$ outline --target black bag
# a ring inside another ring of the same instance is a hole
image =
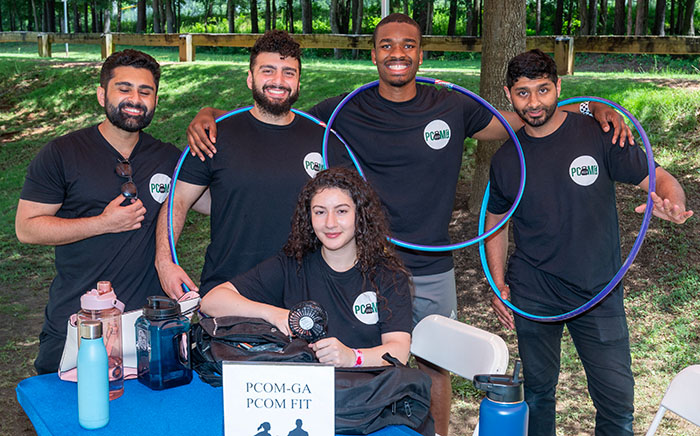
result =
[[[382,357],[392,365],[379,367],[335,368],[335,431],[339,434],[368,434],[390,425],[405,425],[424,435],[435,436],[434,423],[429,413],[431,380],[429,376],[417,369],[408,367],[387,353]]]
[[[193,349],[191,354],[192,362],[192,369],[197,372],[202,380],[211,385],[217,387],[222,385],[222,361],[259,361],[282,362],[316,362],[315,354],[308,346],[308,342],[298,338],[291,339],[273,325],[262,319],[234,316],[204,318],[192,326],[191,333],[191,338]]]

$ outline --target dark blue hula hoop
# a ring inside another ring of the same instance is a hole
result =
[[[652,214],[653,204],[651,193],[655,191],[656,184],[655,165],[653,154],[646,132],[636,118],[623,107],[609,100],[596,97],[585,96],[570,98],[559,102],[559,106],[586,101],[594,101],[606,104],[622,112],[633,125],[640,135],[646,151],[649,175],[649,184],[646,207],[639,233],[629,254],[622,266],[606,286],[597,293],[591,300],[579,307],[563,314],[550,316],[544,316],[531,314],[516,307],[509,301],[501,297],[500,291],[495,284],[489,268],[485,252],[485,245],[482,239],[479,243],[479,250],[482,266],[486,277],[495,295],[508,307],[517,314],[527,319],[543,322],[555,322],[567,320],[585,312],[606,297],[618,284],[629,269],[640,249],[648,228]],[[480,234],[484,231],[486,213],[490,186],[487,186],[481,206],[478,230]]]
[[[168,203],[168,218],[167,222],[168,228],[168,236],[171,258],[175,264],[179,265],[179,262],[175,246],[174,235],[172,224],[173,216],[173,204],[171,200]],[[177,163],[173,174],[168,198],[173,200],[178,177],[184,161],[190,149],[188,144],[184,149]],[[303,117],[308,119],[325,128],[324,137],[324,148],[326,144],[325,136],[329,130],[324,122],[305,112],[295,109],[291,109],[292,112]],[[234,115],[250,110],[254,106],[247,106],[229,112],[217,118],[215,121],[217,123]],[[344,145],[354,164],[359,168],[356,158],[344,140],[334,131],[332,132]],[[182,286],[187,293],[189,288],[183,282]],[[326,162],[324,158],[324,166]]]
[[[485,239],[498,231],[510,218],[517,208],[524,191],[526,176],[526,170],[523,152],[517,136],[503,116],[488,102],[476,94],[460,86],[445,81],[424,77],[416,77],[417,82],[439,85],[466,95],[485,107],[502,123],[508,134],[515,144],[517,149],[521,164],[520,187],[514,203],[504,217],[489,231],[474,238],[462,242],[444,245],[424,245],[407,242],[394,238],[387,238],[395,245],[419,251],[436,252],[452,251],[472,245]],[[324,164],[328,168],[327,153],[327,146],[329,133],[338,114],[347,102],[360,93],[368,89],[378,86],[379,80],[363,85],[347,95],[336,107],[329,118],[323,140],[322,153]],[[359,173],[364,177],[359,164],[355,160],[355,165]]]

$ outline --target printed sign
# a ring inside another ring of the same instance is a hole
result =
[[[334,419],[335,410],[334,367],[325,365],[310,364],[256,362],[223,362],[223,384],[224,426],[226,436],[326,436],[335,434]]]

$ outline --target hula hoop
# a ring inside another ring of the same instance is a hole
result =
[[[476,94],[460,86],[445,81],[424,77],[416,77],[417,82],[442,86],[461,93],[471,98],[489,110],[501,123],[516,146],[520,160],[521,168],[521,178],[519,190],[515,201],[510,209],[502,219],[489,231],[474,238],[457,243],[442,245],[425,245],[408,242],[389,237],[389,241],[398,246],[419,251],[432,252],[442,252],[455,250],[469,246],[482,241],[498,231],[510,218],[517,208],[524,191],[526,176],[526,170],[523,152],[517,136],[503,116],[488,102]],[[329,133],[338,114],[347,102],[363,91],[378,86],[379,80],[363,85],[347,95],[336,107],[329,118],[324,134],[322,152],[324,164],[328,168],[327,153],[327,145]],[[356,167],[361,171],[359,165],[355,162]]]
[[[631,121],[637,131],[640,135],[646,151],[649,176],[649,184],[646,207],[641,226],[640,231],[630,252],[622,266],[606,286],[597,293],[591,300],[577,308],[559,315],[545,316],[531,314],[516,307],[509,301],[501,297],[500,291],[495,284],[489,268],[485,252],[485,245],[482,239],[479,244],[479,252],[483,270],[491,288],[500,301],[517,314],[527,319],[544,322],[555,322],[567,320],[585,312],[606,297],[618,284],[631,266],[642,245],[652,215],[653,203],[650,193],[655,191],[656,180],[653,153],[646,133],[637,119],[621,106],[609,100],[596,97],[585,96],[566,99],[560,102],[558,106],[585,101],[594,101],[603,103],[616,109],[623,113],[627,119]],[[488,202],[490,182],[486,189],[482,203],[479,219],[479,233],[484,232],[486,210]]]
[[[168,205],[167,227],[168,225],[168,239],[172,261],[179,266],[179,260],[176,251],[173,228],[173,203],[169,200]],[[178,177],[184,161],[190,149],[188,144],[184,149],[175,167],[172,179],[168,199],[174,198],[174,194],[176,187]],[[324,136],[329,130],[324,122],[305,112],[295,109],[291,109],[292,112],[312,121],[325,128]],[[234,115],[250,110],[254,106],[247,106],[229,112],[217,118],[215,121],[217,123]],[[355,156],[347,144],[336,132],[331,130],[334,135],[338,138],[345,147],[351,159],[359,170],[359,166]],[[189,288],[183,282],[182,286],[185,292],[189,292]],[[360,175],[364,176],[360,171]],[[324,165],[326,164],[324,158]]]

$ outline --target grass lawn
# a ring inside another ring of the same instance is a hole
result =
[[[53,276],[53,248],[19,244],[14,234],[15,210],[28,163],[45,143],[60,135],[101,121],[104,115],[95,97],[100,62],[98,46],[71,45],[70,57],[65,57],[63,45],[55,44],[52,59],[38,59],[35,44],[4,43],[0,49],[0,245],[0,434],[16,434],[32,429],[15,400],[14,388],[21,379],[32,375],[48,287]],[[697,296],[700,285],[700,225],[696,216],[680,227],[654,219],[641,252],[626,279],[626,306],[632,345],[633,369],[636,379],[636,435],[645,432],[673,375],[688,365],[700,363],[700,303]],[[687,192],[689,208],[700,212],[700,76],[662,68],[663,73],[605,72],[586,72],[586,58],[576,66],[577,74],[563,78],[563,98],[592,94],[619,102],[639,119],[649,136],[658,162],[678,177]],[[144,48],[164,64],[157,112],[148,133],[184,148],[186,125],[203,105],[231,109],[250,104],[252,98],[245,84],[248,60],[246,54],[231,55],[222,50],[198,51],[195,64],[177,64],[177,48]],[[299,109],[307,109],[322,99],[345,92],[376,79],[376,71],[369,61],[331,60],[312,57],[304,61]],[[478,262],[477,250],[471,247],[455,254],[461,320],[501,335],[509,345],[512,361],[518,356],[514,333],[502,330],[488,306],[490,296]],[[562,348],[562,368],[558,397],[558,426],[561,435],[591,435],[595,411],[587,395],[585,376],[568,335]],[[208,220],[190,213],[178,251],[185,269],[198,278],[208,237]],[[479,59],[455,61],[427,60],[418,74],[453,82],[478,92]],[[466,381],[455,376],[451,435],[471,435],[481,396]],[[473,142],[466,144],[463,177],[460,182],[451,231],[455,240],[474,236],[477,219],[466,211]],[[623,255],[629,251],[640,227],[640,217],[632,210],[646,198],[640,192],[626,187],[618,188]],[[659,435],[700,435],[699,431],[678,418],[665,419]]]

